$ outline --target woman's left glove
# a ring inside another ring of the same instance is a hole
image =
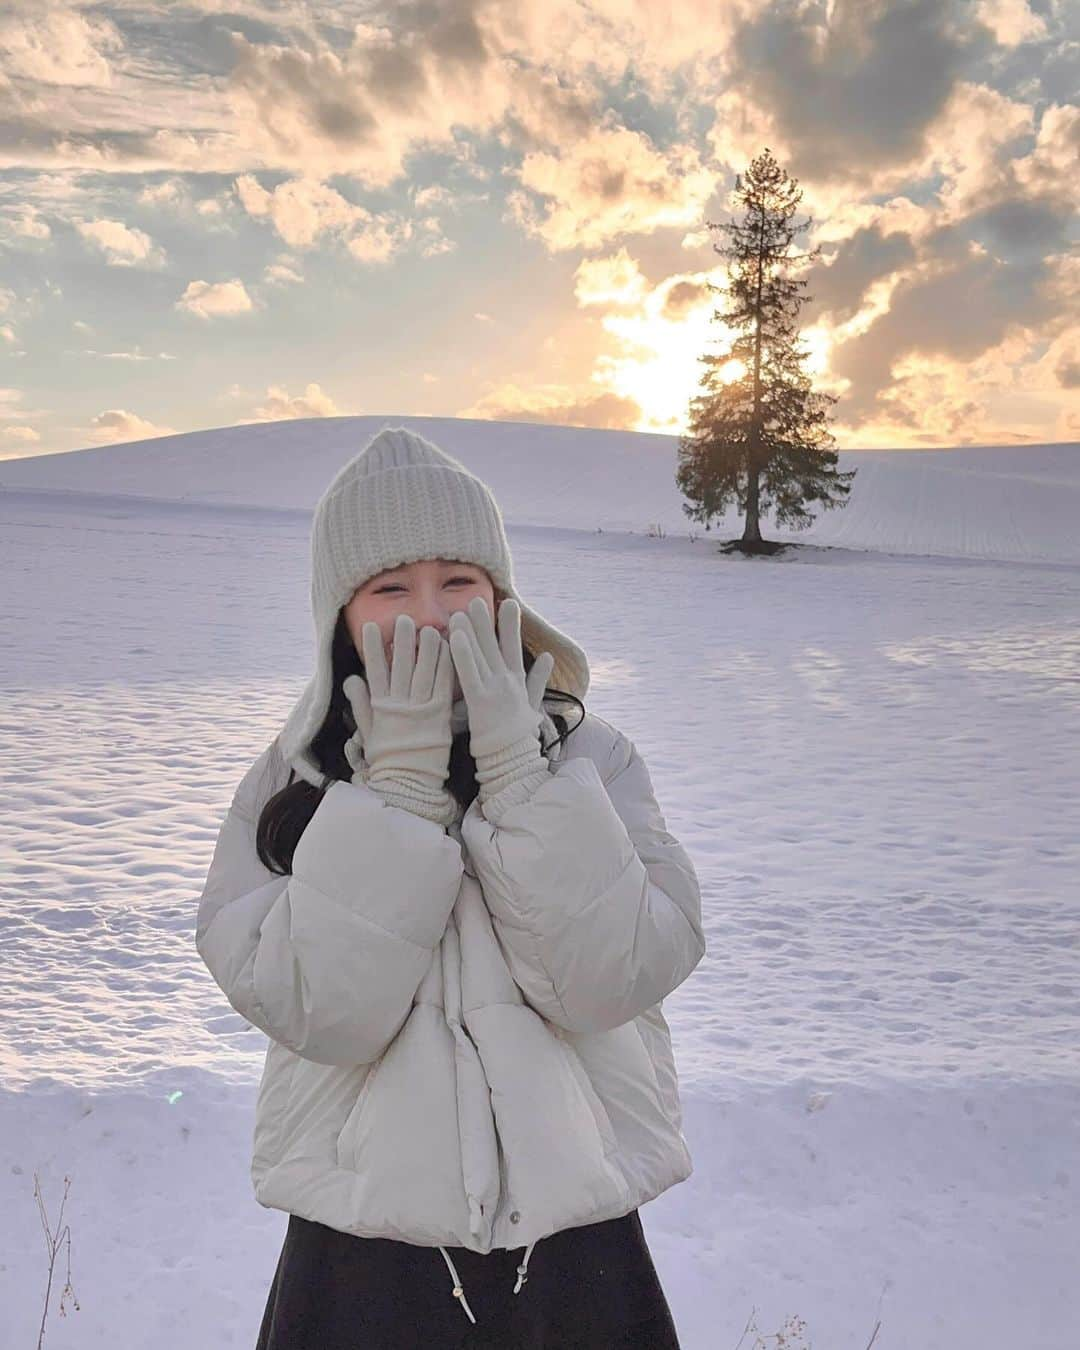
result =
[[[498,637],[484,597],[475,596],[464,610],[451,615],[448,628],[449,644],[467,707],[470,736],[469,750],[475,760],[478,795],[482,804],[511,783],[549,773],[540,745],[541,704],[555,660],[550,652],[539,652],[526,676],[523,658],[520,603],[507,596],[498,607]]]

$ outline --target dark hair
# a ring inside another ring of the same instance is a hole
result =
[[[364,676],[364,665],[346,625],[343,610],[339,610],[331,647],[332,677],[330,703],[322,724],[310,741],[311,752],[327,779],[320,788],[297,776],[291,768],[289,782],[268,800],[259,815],[255,844],[258,857],[269,870],[281,875],[291,875],[293,852],[325,792],[334,781],[351,781],[352,771],[344,752],[345,742],[356,729],[351,706],[341,684],[351,672]],[[474,760],[468,748],[469,731],[468,727],[454,735],[449,756],[447,786],[464,810],[478,794]],[[545,755],[583,722],[586,708],[576,695],[547,686],[543,703],[553,700],[575,703],[582,715],[571,729],[562,713],[548,712],[561,734],[543,748]],[[536,657],[523,642],[523,665],[527,674]]]

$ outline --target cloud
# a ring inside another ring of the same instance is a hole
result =
[[[993,34],[997,42],[1005,47],[1043,38],[1048,34],[1046,24],[1042,16],[1033,12],[1027,0],[978,0],[976,11],[978,18]]]
[[[351,203],[333,188],[312,179],[299,178],[281,184],[270,191],[263,188],[254,175],[246,174],[237,179],[234,185],[237,197],[251,217],[269,219],[280,237],[292,248],[310,248],[323,233],[345,231],[359,221],[371,218],[369,212]]]
[[[536,0],[532,3],[493,6],[483,12],[482,21],[491,44],[499,51],[525,54],[536,67],[589,78],[606,85],[632,84],[654,100],[668,100],[688,88],[704,88],[715,81],[719,56],[729,44],[734,26],[772,0],[674,0],[658,4],[630,4],[625,0]]]
[[[21,401],[24,395],[22,390],[11,387],[0,387],[0,421],[12,421],[25,419],[37,415],[36,413],[17,406]]]
[[[921,168],[921,175],[939,174],[942,180],[932,210],[926,213],[927,222],[956,221],[1011,194],[1018,143],[1031,137],[1034,126],[1034,109],[985,86],[963,81],[957,85],[941,115],[927,133],[927,160]]]
[[[226,155],[238,169],[236,136],[226,130],[228,108],[223,93],[211,81],[179,68],[165,24],[157,35],[150,24],[140,33],[137,53],[128,48],[120,24],[102,15],[89,15],[84,6],[9,0],[0,23],[0,122],[5,130],[0,142],[0,166],[21,168],[96,169],[112,173],[212,169]]]
[[[178,180],[173,178],[164,180],[158,183],[148,184],[141,189],[137,198],[140,204],[154,206],[171,206],[182,200],[186,194],[185,186]]]
[[[362,263],[387,263],[423,229],[427,237],[422,241],[425,252],[442,251],[441,245],[452,247],[449,241],[440,240],[438,221],[429,216],[417,226],[411,221],[390,213],[373,213],[361,205],[351,202],[333,187],[309,178],[298,178],[283,183],[270,190],[263,188],[255,176],[250,174],[239,177],[234,185],[237,197],[250,216],[270,220],[281,239],[292,248],[313,248],[325,234],[341,240],[350,256]]]
[[[40,240],[44,241],[51,238],[52,232],[48,224],[41,216],[37,208],[31,203],[24,202],[5,209],[0,219],[0,228],[13,238]]]
[[[95,221],[75,222],[75,228],[82,237],[94,245],[105,255],[107,264],[113,266],[160,265],[164,260],[164,253],[144,231],[113,219],[100,219]]]
[[[612,307],[639,306],[648,288],[637,264],[622,246],[614,255],[583,260],[574,273],[575,287],[574,294],[579,306],[602,305]]]
[[[344,415],[331,398],[317,383],[309,382],[302,395],[290,396],[284,386],[272,385],[268,387],[266,399],[260,406],[256,407],[251,418],[238,419],[238,424],[316,417],[327,417]]]
[[[985,357],[1002,380],[1008,372],[993,362],[992,353],[1021,331],[1049,338],[1072,324],[1080,299],[1074,271],[1069,268],[1069,228],[1080,199],[1075,172],[1068,172],[1080,131],[1080,110],[1050,106],[1034,129],[1030,112],[988,90],[960,84],[955,91],[941,126],[928,136],[934,163],[945,173],[937,197],[920,208],[896,202],[886,204],[894,220],[906,219],[907,229],[883,234],[884,226],[866,225],[838,244],[830,266],[819,263],[807,279],[813,300],[803,314],[823,316],[835,332],[830,368],[847,386],[837,413],[850,428],[879,427],[888,415],[906,432],[922,417],[932,444],[941,444],[964,414],[968,399],[946,394],[942,381],[960,388],[974,361]],[[994,429],[1008,420],[1002,408],[984,423],[982,411],[972,422],[975,438],[1007,439],[1011,433]],[[1026,130],[1035,140],[1028,154],[1015,154],[1015,137]],[[923,372],[937,362],[937,377]]]
[[[89,16],[75,8],[59,4],[42,6],[15,2],[7,14],[0,18],[0,69],[9,79],[31,81],[47,85],[86,87],[108,87],[113,79],[108,53],[122,49],[122,38],[115,25],[105,16]]]
[[[504,146],[518,150],[531,150],[571,145],[589,134],[603,113],[603,106],[599,89],[591,80],[564,65],[558,75],[550,70],[532,68],[519,60],[514,60],[514,81],[507,91],[507,101],[502,113],[499,140]]]
[[[445,211],[458,210],[464,205],[473,204],[483,204],[489,200],[488,193],[470,192],[456,187],[452,189],[445,184],[435,183],[413,189],[411,195],[412,203],[418,211],[437,207]],[[467,142],[454,148],[460,166],[467,167],[469,162],[465,152],[472,149]],[[481,175],[485,171],[474,165],[474,174]]]
[[[304,282],[303,274],[295,268],[291,259],[284,258],[268,265],[264,270],[263,278],[268,284],[278,285],[298,284]]]
[[[369,222],[363,231],[353,235],[346,241],[346,248],[351,257],[362,263],[371,264],[387,264],[413,235],[413,227],[411,222],[396,223],[370,216]]]
[[[227,91],[240,140],[267,165],[302,170],[317,178],[347,173],[368,187],[384,187],[403,174],[405,157],[415,148],[451,149],[458,125],[483,133],[492,128],[509,101],[509,73],[493,62],[475,18],[466,7],[432,6],[409,11],[403,7],[395,16],[397,28],[354,24],[352,45],[342,54],[319,42],[304,46],[251,42],[241,34],[233,34],[235,60]]]
[[[911,266],[916,259],[916,249],[909,235],[901,231],[885,232],[880,224],[857,228],[810,271],[807,277],[806,302],[800,314],[800,321],[808,323],[824,313],[835,323],[850,319],[859,312],[872,285],[881,280],[890,278]]]
[[[509,193],[510,213],[528,233],[540,238],[552,251],[599,247],[615,236],[689,225],[700,220],[704,203],[714,190],[715,174],[701,165],[694,147],[685,144],[659,151],[644,134],[609,124],[591,128],[586,136],[560,152],[534,151],[525,156],[518,176],[525,191]]]
[[[433,216],[420,219],[415,225],[420,235],[419,251],[422,257],[431,257],[457,250],[457,242],[445,236],[442,232],[441,222]]]
[[[85,355],[99,357],[103,359],[125,361],[136,363],[158,360],[177,360],[176,356],[166,352],[159,352],[155,354],[144,353],[137,348],[131,351],[122,350],[112,351],[97,351],[93,349],[86,349]]]
[[[183,295],[175,304],[176,309],[183,310],[205,319],[246,313],[254,310],[254,305],[241,280],[234,279],[226,282],[214,283],[198,280],[188,283]]]
[[[1022,328],[1012,329],[999,344],[963,363],[911,353],[895,362],[894,379],[864,420],[854,427],[842,416],[835,429],[842,443],[865,446],[1031,443],[1075,439],[1080,426],[1080,394],[1060,391],[1055,369],[1063,354],[1076,346],[1080,331],[1074,324],[1071,334],[1063,334],[1039,356],[1044,343],[1041,335]]]
[[[424,187],[415,189],[412,194],[413,205],[419,209],[423,209],[434,206],[450,207],[454,205],[454,196],[445,185],[432,184]]]
[[[903,409],[917,406],[906,396],[904,368],[917,372],[952,362],[959,371],[1006,339],[1015,326],[1036,327],[1050,319],[1056,307],[1045,288],[1045,268],[1041,261],[1010,266],[979,250],[969,250],[963,260],[952,266],[937,267],[931,262],[899,282],[890,295],[888,309],[863,333],[834,349],[831,365],[834,374],[851,382],[837,413],[853,428],[879,414],[883,406],[893,410],[902,424],[910,424],[914,412],[903,414]],[[929,417],[930,404],[923,408]]]
[[[172,428],[156,425],[134,413],[121,409],[109,409],[93,417],[88,438],[91,444],[101,445],[148,439],[176,433]]]
[[[574,0],[556,0],[543,15],[513,17],[481,3],[438,3],[394,8],[385,23],[355,22],[348,45],[338,51],[300,11],[274,12],[277,30],[236,24],[228,34],[230,67],[223,78],[194,87],[170,76],[168,53],[143,46],[137,63],[130,51],[118,50],[110,91],[80,90],[77,110],[43,94],[32,108],[11,106],[6,162],[123,171],[293,171],[318,182],[340,173],[367,188],[385,188],[406,173],[408,158],[418,152],[442,152],[473,172],[475,148],[460,138],[495,136],[512,156],[536,155],[528,170],[535,178],[539,234],[559,248],[588,235],[600,244],[625,222],[628,231],[653,230],[669,219],[683,221],[697,212],[691,201],[710,186],[689,142],[660,152],[640,133],[617,127],[604,105],[596,64],[617,78],[633,57],[609,42],[617,30],[641,58],[664,25],[611,10],[595,20]],[[349,250],[362,261],[385,261],[416,232],[409,222],[385,217],[356,217],[363,228]],[[626,196],[620,212],[602,156],[624,152],[618,136],[629,137]],[[276,228],[292,243],[304,227],[302,204],[284,202],[271,213]],[[445,252],[454,245],[429,226],[417,238],[423,257]],[[575,207],[591,212],[598,197],[603,203],[605,229],[574,218]],[[334,214],[329,187],[324,202],[311,205],[320,221]],[[559,42],[556,29],[569,25],[576,34],[572,53]],[[701,3],[677,7],[682,14],[702,19],[707,8]],[[138,97],[145,78],[155,78],[153,101]],[[538,25],[545,33],[542,56],[531,48]],[[592,151],[574,160],[573,146],[592,140]],[[314,238],[335,227],[308,224]],[[660,179],[672,179],[660,202]]]
[[[525,388],[513,382],[507,382],[485,394],[470,406],[453,413],[455,417],[497,421],[501,420],[612,429],[626,429],[633,426],[640,414],[640,409],[632,399],[609,392],[593,392],[562,386],[531,384]]]
[[[962,24],[963,8],[954,0],[836,0],[827,7],[784,2],[763,6],[736,27],[724,57],[724,94],[717,100],[718,116],[710,135],[718,160],[739,166],[757,152],[764,139],[784,162],[797,164],[800,176],[822,183],[881,185],[890,171],[904,173],[922,156],[927,130],[940,114],[961,71],[990,40],[984,29]]]
[[[1080,142],[1080,107],[1073,105],[1049,105],[1043,112],[1039,125],[1035,144],[1030,154],[1013,161],[1006,166],[1005,181],[1014,183],[1021,190],[1046,195],[1075,204],[1079,197],[1076,171],[1078,146]]]
[[[110,100],[83,92],[77,113],[45,98],[32,110],[11,108],[10,163],[53,163],[122,172],[172,168],[178,171],[286,170],[320,181],[344,173],[366,188],[387,187],[406,172],[406,159],[418,152],[441,152],[472,168],[473,148],[460,138],[495,136],[509,152],[553,156],[581,182],[561,182],[557,168],[541,158],[532,164],[534,173],[558,180],[536,194],[552,198],[551,218],[540,233],[568,237],[576,198],[587,210],[598,192],[614,229],[618,223],[602,164],[567,157],[577,142],[596,138],[603,123],[610,129],[606,150],[619,154],[618,133],[637,140],[625,214],[632,218],[631,229],[654,229],[669,216],[682,220],[677,202],[657,203],[658,177],[667,172],[684,198],[692,185],[684,181],[698,170],[689,141],[667,152],[649,151],[643,134],[614,127],[596,77],[596,60],[613,71],[625,67],[630,56],[603,50],[617,23],[627,35],[627,15],[608,14],[600,25],[583,20],[581,6],[562,2],[540,21],[569,22],[579,30],[576,51],[553,51],[554,64],[535,57],[507,17],[484,5],[437,3],[395,8],[386,24],[354,23],[350,45],[337,51],[310,22],[289,33],[284,24],[302,19],[299,12],[278,14],[279,33],[263,28],[260,42],[236,26],[229,35],[232,66],[222,80],[193,89],[169,78],[167,53],[120,53]],[[380,260],[394,252],[409,227],[385,218],[363,222],[367,237],[351,249],[358,257]],[[420,238],[424,255],[445,252],[453,245],[430,232]],[[138,100],[139,85],[149,74],[156,77],[154,101]],[[683,7],[686,13],[704,13],[700,5]]]
[[[40,443],[41,438],[36,429],[27,425],[13,424],[0,429],[0,439],[6,452],[10,447],[33,446]],[[2,458],[11,458],[12,454],[4,453]]]
[[[1069,389],[1080,389],[1080,345],[1074,347],[1067,353],[1063,353],[1054,368],[1055,375],[1062,388]]]

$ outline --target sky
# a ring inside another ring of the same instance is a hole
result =
[[[767,146],[802,189],[794,251],[822,250],[800,270],[808,299],[799,316],[815,388],[837,395],[830,423],[837,449],[1040,443],[1080,440],[1080,268],[1076,206],[1080,191],[1080,8],[1063,0],[681,0],[628,4],[623,0],[445,0],[400,4],[201,0],[86,4],[7,0],[0,21],[0,458],[30,456],[240,424],[354,415],[440,416],[680,435],[708,353],[721,347],[722,232],[708,225],[735,219],[734,178]]]

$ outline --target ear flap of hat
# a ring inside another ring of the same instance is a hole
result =
[[[570,693],[584,702],[590,679],[588,662],[584,650],[563,632],[545,620],[514,591],[514,597],[520,606],[522,639],[534,656],[548,650],[554,658],[554,665],[548,682],[550,687]]]
[[[288,765],[296,770],[298,775],[317,787],[323,786],[326,776],[320,769],[311,751],[311,742],[325,719],[331,700],[333,626],[327,632],[317,634],[315,670],[291,710],[277,738],[279,750]]]

